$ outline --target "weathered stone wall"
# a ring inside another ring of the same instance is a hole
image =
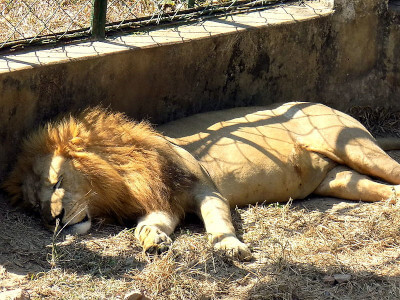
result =
[[[387,0],[335,0],[335,11],[332,15],[301,22],[258,28],[179,43],[128,51],[61,63],[27,68],[17,71],[0,73],[0,178],[14,160],[21,137],[39,124],[61,113],[101,103],[114,109],[121,110],[136,118],[150,118],[153,123],[160,123],[197,112],[241,105],[260,105],[275,102],[302,100],[321,102],[343,110],[356,105],[373,105],[388,106],[400,111],[400,71],[400,24],[398,16],[389,12]]]
[[[397,108],[400,104],[400,34],[400,5],[392,8],[384,19],[387,23],[382,26],[383,36],[385,37],[382,42],[382,49],[381,53],[382,57],[380,62],[381,71],[386,84],[387,84],[388,95],[389,99],[392,99]],[[398,0],[396,5],[399,5]]]

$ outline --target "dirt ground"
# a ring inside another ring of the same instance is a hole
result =
[[[350,202],[336,199],[315,197],[286,204],[258,205],[237,209],[232,213],[240,238],[250,246],[255,258],[249,262],[237,262],[217,253],[208,245],[202,224],[191,216],[173,235],[174,243],[172,249],[160,256],[152,257],[143,254],[130,229],[109,225],[97,224],[88,236],[54,236],[42,227],[38,218],[9,207],[4,194],[0,199],[0,293],[18,288],[26,290],[32,299],[123,299],[128,292],[136,291],[154,299],[400,299],[400,203],[392,204],[388,202],[372,203]],[[400,162],[400,151],[392,151],[392,155]]]

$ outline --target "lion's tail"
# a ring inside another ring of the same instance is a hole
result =
[[[376,139],[378,145],[384,150],[400,150],[400,138],[398,137],[381,137]]]

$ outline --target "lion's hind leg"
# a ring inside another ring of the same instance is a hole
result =
[[[172,244],[172,240],[169,236],[175,229],[179,221],[179,218],[170,213],[162,211],[156,211],[145,215],[139,219],[137,226],[135,230],[135,235],[141,244],[145,252],[152,254],[158,254],[165,251],[169,249]]]
[[[400,193],[400,185],[395,185],[383,184],[372,180],[372,179],[365,175],[363,175],[345,166],[340,165],[331,170],[326,176],[325,178],[314,192],[314,194],[325,196],[330,196],[350,200],[374,202],[391,199],[396,202],[398,196]]]
[[[343,161],[339,162],[346,165],[355,170],[363,174],[379,178],[391,184],[400,184],[400,164],[393,159],[382,149],[378,145],[374,140],[365,138],[358,140],[357,137],[353,137],[353,141],[349,136],[347,139],[342,138],[338,138],[337,145],[334,149],[335,154]],[[344,139],[344,141],[340,141]]]

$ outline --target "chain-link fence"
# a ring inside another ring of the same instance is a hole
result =
[[[68,40],[89,38],[94,36],[102,37],[105,33],[128,28],[136,28],[172,21],[186,20],[217,13],[222,13],[234,9],[245,9],[284,2],[284,0],[184,0],[50,0],[0,0],[0,50],[21,48],[31,44],[42,44]]]

